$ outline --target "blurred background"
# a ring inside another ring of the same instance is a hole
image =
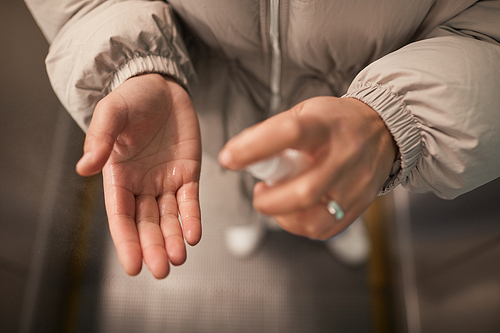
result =
[[[390,195],[380,198],[364,215],[372,241],[372,255],[368,263],[355,269],[344,266],[326,251],[324,244],[273,230],[265,237],[264,244],[252,258],[235,259],[224,250],[221,230],[238,214],[224,205],[223,189],[217,179],[203,177],[217,162],[205,156],[201,187],[204,235],[200,245],[188,249],[188,260],[184,266],[174,268],[166,280],[158,281],[145,269],[138,277],[129,277],[121,269],[111,242],[104,209],[101,176],[82,179],[73,170],[82,150],[84,135],[64,110],[53,93],[43,65],[49,46],[21,0],[0,2],[0,332],[500,332],[500,180],[488,184],[453,201],[438,200],[434,195],[413,195],[400,188]]]

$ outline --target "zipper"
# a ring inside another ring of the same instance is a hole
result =
[[[281,51],[279,37],[279,32],[280,0],[270,0],[270,24],[269,33],[271,44],[271,62],[270,83],[271,97],[269,113],[272,115],[276,114],[279,110],[281,105],[281,65]]]

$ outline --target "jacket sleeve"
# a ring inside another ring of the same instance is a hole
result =
[[[87,0],[24,0],[51,46],[46,61],[47,72],[54,91],[64,106],[83,130],[87,129],[97,102],[130,77],[146,73],[160,73],[174,78],[188,90],[195,74],[179,32],[176,26],[170,6],[163,1]]]
[[[380,193],[386,193],[399,184],[414,192],[433,192],[440,197],[452,199],[500,176],[500,1],[485,1],[477,3],[442,25],[434,29],[427,38],[410,44],[372,63],[359,73],[352,83],[345,97],[354,97],[364,102],[377,111],[388,127],[400,149],[401,159],[394,164],[393,172]]]

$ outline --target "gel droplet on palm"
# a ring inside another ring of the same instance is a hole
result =
[[[264,181],[267,185],[272,186],[278,183],[294,177],[296,176],[306,169],[309,163],[305,155],[297,150],[291,149],[285,149],[279,154],[267,159],[255,163],[247,167],[246,170],[256,178]]]

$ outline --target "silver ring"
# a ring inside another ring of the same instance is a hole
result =
[[[329,200],[326,207],[330,214],[334,216],[338,222],[339,221],[342,220],[344,216],[344,212],[340,206],[337,202],[333,200]]]

